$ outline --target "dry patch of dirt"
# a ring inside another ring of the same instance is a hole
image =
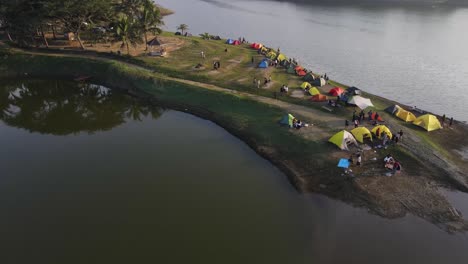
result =
[[[304,98],[305,96],[304,91],[300,90],[293,90],[290,95],[291,97],[298,98]]]

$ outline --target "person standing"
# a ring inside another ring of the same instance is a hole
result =
[[[259,78],[257,81],[257,87],[259,90],[261,82]]]
[[[253,80],[253,85],[256,86],[257,84],[257,79],[255,76]]]
[[[442,121],[441,119],[442,123],[442,125],[443,127],[446,119],[446,117],[445,113],[442,117]]]
[[[387,140],[388,142],[388,137],[387,133],[384,133],[382,141],[382,145],[385,146],[386,146]]]
[[[205,55],[204,51],[201,51],[201,56],[204,60],[205,59]]]
[[[403,133],[402,129],[400,129],[399,134],[399,139],[401,142],[403,137]]]
[[[349,126],[349,121],[347,120],[345,120],[345,128],[346,130]]]
[[[357,161],[356,165],[359,166],[361,166],[362,159],[361,154],[357,154]]]
[[[358,119],[356,119],[355,118],[354,123],[356,129],[359,125],[359,123]]]
[[[453,123],[453,117],[451,117],[449,121],[449,127],[451,127]]]

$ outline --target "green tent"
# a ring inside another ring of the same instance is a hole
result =
[[[295,68],[295,67],[292,63],[287,70],[287,73],[295,74],[296,73]]]
[[[315,87],[313,87],[309,89],[309,94],[313,96],[316,95],[320,94],[320,91]]]
[[[295,117],[293,115],[289,114],[286,115],[281,119],[280,124],[287,125],[290,127],[294,126],[293,125],[293,121]]]
[[[311,82],[309,81],[314,81],[316,79],[312,72],[308,72],[310,73],[307,73],[307,75],[303,77],[303,80],[306,81]]]
[[[345,130],[343,130],[337,133],[329,139],[329,143],[330,142],[338,146],[340,149],[345,150],[349,150],[348,147],[349,144],[353,144],[357,146],[358,145],[353,135],[347,131]]]

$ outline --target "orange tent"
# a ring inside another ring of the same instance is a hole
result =
[[[296,66],[295,69],[296,72],[299,71],[303,70],[304,68],[301,66]]]
[[[303,70],[299,70],[301,71],[297,71],[297,75],[300,76],[305,76],[307,73]]]
[[[327,96],[326,96],[322,94],[318,94],[313,96],[309,99],[312,101],[317,102],[322,102],[327,100]]]
[[[371,114],[371,119],[374,120],[375,120],[376,112],[375,112]],[[377,121],[383,121],[383,120],[379,114]]]

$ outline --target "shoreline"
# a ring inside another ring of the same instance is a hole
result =
[[[2,56],[5,61],[6,69],[1,73],[0,77],[23,77],[22,73],[28,73],[28,77],[72,79],[76,74],[95,76],[97,83],[112,88],[122,90],[151,102],[181,111],[190,113],[205,119],[212,121],[243,141],[257,153],[277,166],[300,192],[317,192],[353,205],[368,208],[371,212],[387,218],[403,217],[407,212],[417,215],[447,230],[466,230],[468,226],[463,220],[446,214],[452,208],[443,203],[435,212],[428,208],[415,208],[402,201],[392,201],[381,201],[373,197],[373,193],[365,189],[364,185],[373,183],[350,181],[341,177],[336,177],[335,160],[327,156],[331,153],[340,153],[324,142],[308,142],[300,135],[285,131],[276,124],[268,124],[272,138],[288,136],[287,146],[279,146],[274,142],[263,139],[264,135],[251,129],[259,120],[242,111],[242,107],[226,109],[215,102],[221,100],[234,106],[242,105],[247,108],[268,112],[268,118],[275,118],[285,112],[283,108],[256,102],[248,93],[218,87],[214,89],[203,87],[211,84],[178,80],[161,72],[154,71],[137,64],[134,69],[129,67],[133,62],[123,62],[115,58],[87,58],[81,53],[73,57],[62,54],[54,58],[54,51],[49,51],[50,55],[44,54],[30,54],[23,52]],[[449,182],[449,178],[442,177],[430,179],[439,183],[427,187],[426,195],[440,185],[466,191],[466,186]],[[50,72],[40,67],[42,63],[53,65],[63,65],[57,72]],[[299,156],[287,148],[304,148],[309,145],[318,148],[318,152],[303,149]],[[316,163],[304,165],[307,159],[299,157],[308,155],[320,159]],[[199,100],[187,100],[186,93],[191,94]],[[417,158],[412,161],[418,164],[417,169],[424,168]],[[442,199],[434,194],[430,201]],[[419,180],[408,184],[422,184]],[[247,128],[242,124],[247,119]],[[437,169],[430,174],[438,174]],[[407,169],[414,173],[418,170]],[[449,172],[445,167],[444,174]]]

